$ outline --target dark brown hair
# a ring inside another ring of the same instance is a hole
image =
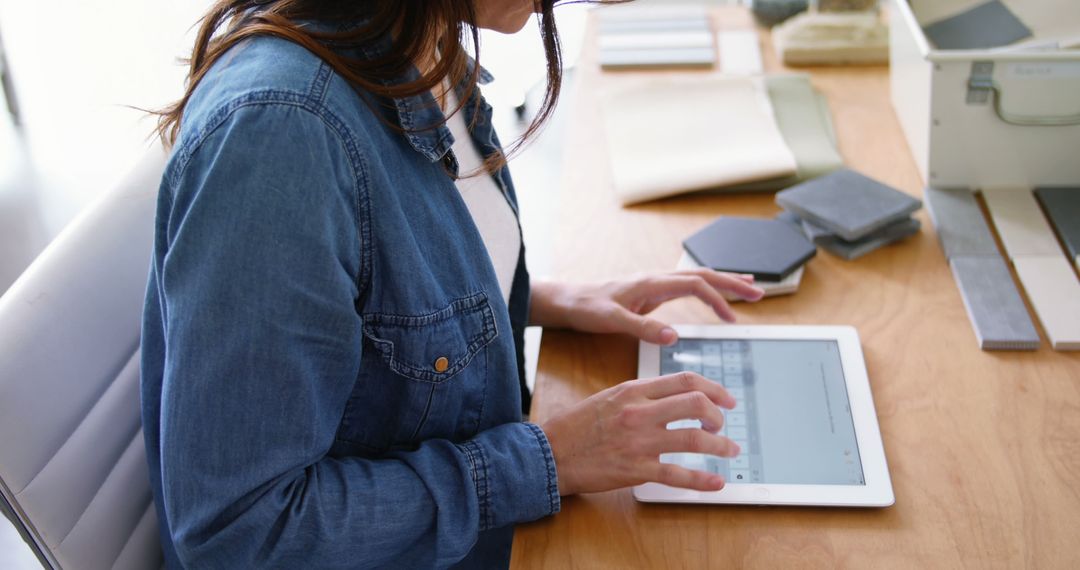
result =
[[[479,78],[479,66],[470,66],[466,43],[472,48],[472,56],[479,62],[480,46],[476,18],[475,0],[218,0],[201,20],[197,38],[189,62],[190,68],[184,94],[180,100],[158,112],[157,132],[165,146],[171,146],[178,136],[183,112],[194,91],[214,63],[227,51],[240,42],[255,36],[276,36],[299,44],[325,61],[339,74],[359,89],[389,99],[407,98],[439,88],[445,83],[465,86],[467,96],[475,89]],[[510,148],[511,154],[537,132],[552,112],[560,91],[562,76],[562,59],[559,39],[552,12],[558,0],[533,0],[547,59],[547,85],[539,111],[525,132]],[[388,40],[391,48],[375,58],[345,57],[337,47],[361,47]],[[301,26],[301,21],[354,22],[338,32],[316,32]],[[402,81],[404,74],[418,62],[437,52],[441,55],[430,69],[424,70],[414,81]],[[506,164],[506,156],[494,156],[487,161],[487,170],[492,171]],[[438,125],[424,125],[416,128],[429,129]]]

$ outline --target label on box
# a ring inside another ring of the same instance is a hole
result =
[[[1070,62],[1029,62],[1008,64],[1006,74],[1011,78],[1047,79],[1070,78],[1080,78],[1080,62],[1068,61]]]

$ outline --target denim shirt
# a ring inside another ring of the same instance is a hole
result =
[[[560,506],[554,460],[541,428],[522,421],[520,338],[528,313],[528,279],[522,250],[509,304],[505,304],[483,241],[453,181],[452,135],[446,127],[402,133],[434,124],[443,116],[429,95],[391,102],[358,91],[313,54],[289,41],[261,36],[238,45],[213,66],[190,100],[160,188],[154,251],[145,305],[142,344],[143,419],[152,486],[169,568],[507,567],[514,524],[556,513]],[[485,156],[500,148],[483,99],[476,117],[470,100],[464,107],[478,150]],[[495,178],[516,213],[516,198],[505,168]]]

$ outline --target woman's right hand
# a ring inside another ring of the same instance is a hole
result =
[[[656,482],[676,487],[705,491],[720,490],[725,484],[722,476],[659,462],[659,454],[681,452],[701,453],[724,457],[735,457],[739,452],[738,446],[728,438],[715,434],[721,429],[724,419],[718,406],[730,409],[735,406],[735,400],[722,386],[697,374],[684,372],[660,377],[628,381],[596,393],[540,425],[548,438],[556,464],[559,492],[563,495],[604,491],[649,482]],[[684,419],[700,419],[703,428],[667,430],[667,423]]]

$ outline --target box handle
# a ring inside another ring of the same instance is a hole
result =
[[[994,62],[977,61],[972,63],[972,70],[968,83],[967,104],[984,104],[992,100],[993,109],[1000,120],[1008,124],[1019,126],[1071,126],[1080,125],[1080,113],[1070,115],[1046,116],[1013,114],[1004,109],[1002,91],[1000,87],[993,79]]]

